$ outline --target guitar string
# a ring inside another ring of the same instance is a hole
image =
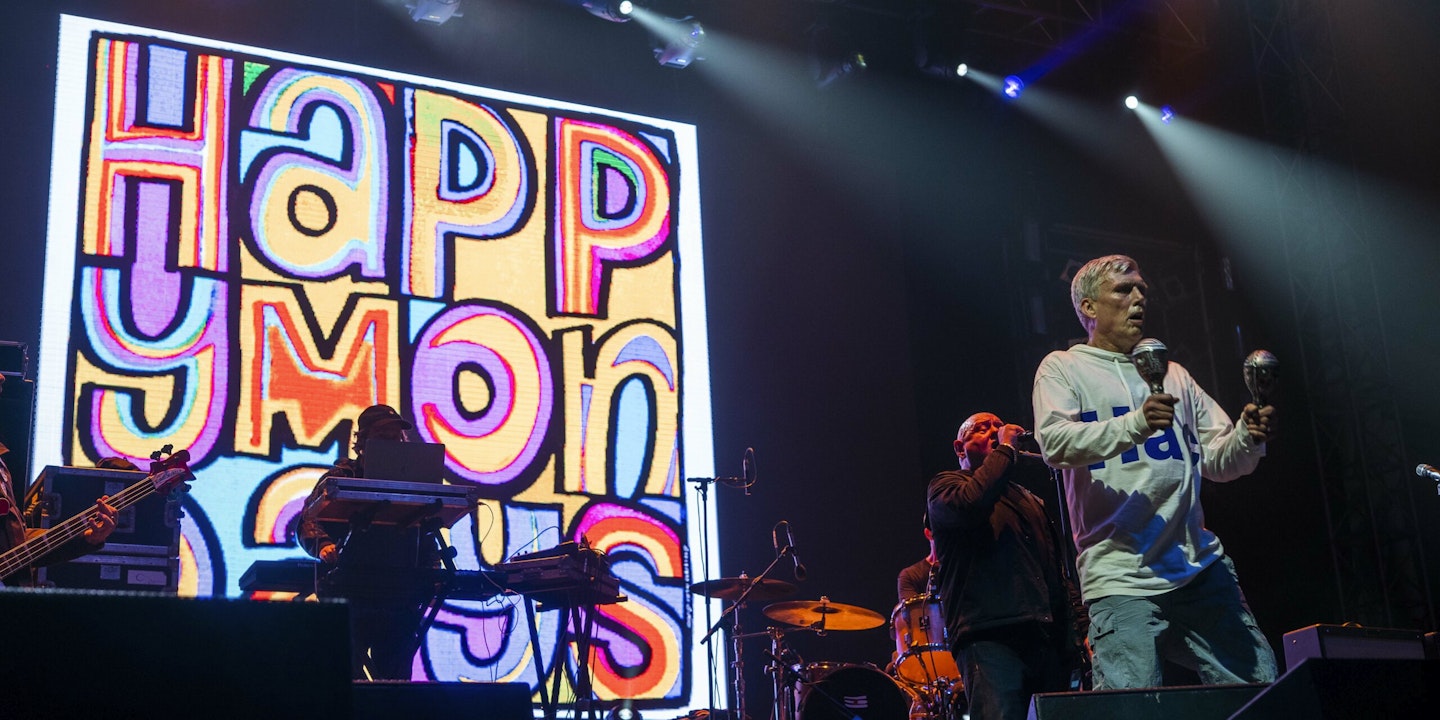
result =
[[[0,578],[28,565],[56,548],[69,542],[83,533],[99,514],[98,504],[95,504],[50,529],[33,542],[19,547],[13,555],[13,568],[7,565],[0,565]],[[110,504],[118,511],[142,499],[149,494],[147,488],[153,488],[153,483],[136,483],[110,499]]]
[[[50,552],[82,535],[99,514],[98,503],[62,522],[31,542],[20,546],[0,557],[0,577],[5,577],[26,567]],[[147,477],[145,481],[137,482],[109,499],[109,503],[118,512],[147,497],[156,490],[155,478]],[[179,472],[185,472],[182,467]]]

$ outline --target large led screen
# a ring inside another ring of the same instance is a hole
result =
[[[713,475],[695,133],[690,125],[150,30],[65,16],[61,23],[34,465],[89,465],[112,455],[142,463],[163,444],[190,450],[197,479],[184,503],[181,593],[238,596],[238,577],[255,561],[304,558],[294,539],[296,515],[321,473],[350,450],[354,418],[369,404],[388,403],[413,420],[422,439],[446,445],[446,482],[477,487],[483,500],[447,535],[462,569],[486,569],[513,556],[581,538],[608,554],[628,601],[600,607],[594,626],[593,686],[601,699],[635,698],[639,707],[689,708],[704,683],[692,652],[699,601],[686,592],[699,507],[683,478]],[[519,598],[504,596],[487,601],[447,601],[414,662],[415,679],[537,682]],[[539,651],[550,668],[572,642],[559,612],[541,612]]]

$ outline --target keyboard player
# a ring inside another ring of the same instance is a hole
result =
[[[388,405],[375,405],[363,410],[356,423],[354,458],[342,458],[324,474],[305,506],[297,535],[302,548],[330,569],[341,568],[348,576],[382,579],[388,575],[403,575],[405,570],[439,566],[435,545],[420,528],[353,522],[322,522],[308,512],[318,505],[313,502],[327,477],[365,477],[365,448],[371,439],[411,441],[413,425]],[[344,596],[350,605],[352,669],[355,679],[411,679],[416,634],[431,596],[412,593],[377,582],[372,592],[350,585]]]

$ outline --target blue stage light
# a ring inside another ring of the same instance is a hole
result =
[[[1007,97],[1013,99],[1017,99],[1023,91],[1025,84],[1023,80],[1017,76],[1012,75],[1006,77],[1003,82],[1003,94]]]
[[[1160,111],[1160,115],[1162,123],[1169,124],[1175,115],[1173,110],[1170,106],[1166,105],[1161,107]]]

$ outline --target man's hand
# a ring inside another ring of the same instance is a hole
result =
[[[108,504],[108,496],[101,496],[97,501],[97,513],[89,522],[83,533],[86,542],[92,545],[98,546],[105,542],[116,527],[116,518],[117,510],[112,506]]]
[[[338,562],[339,558],[339,551],[337,546],[333,543],[327,543],[320,548],[318,554],[318,558],[323,562],[327,564],[334,564]]]
[[[1274,436],[1277,426],[1276,407],[1269,405],[1258,407],[1252,403],[1247,403],[1244,408],[1242,416],[1251,439],[1257,443],[1264,443]]]
[[[1015,443],[1025,431],[1020,425],[1010,424],[1005,424],[998,431],[998,444],[1007,444],[1014,448]]]
[[[1158,393],[1148,396],[1141,409],[1148,428],[1152,431],[1168,428],[1172,426],[1174,417],[1174,406],[1178,400],[1175,396],[1165,393]]]

